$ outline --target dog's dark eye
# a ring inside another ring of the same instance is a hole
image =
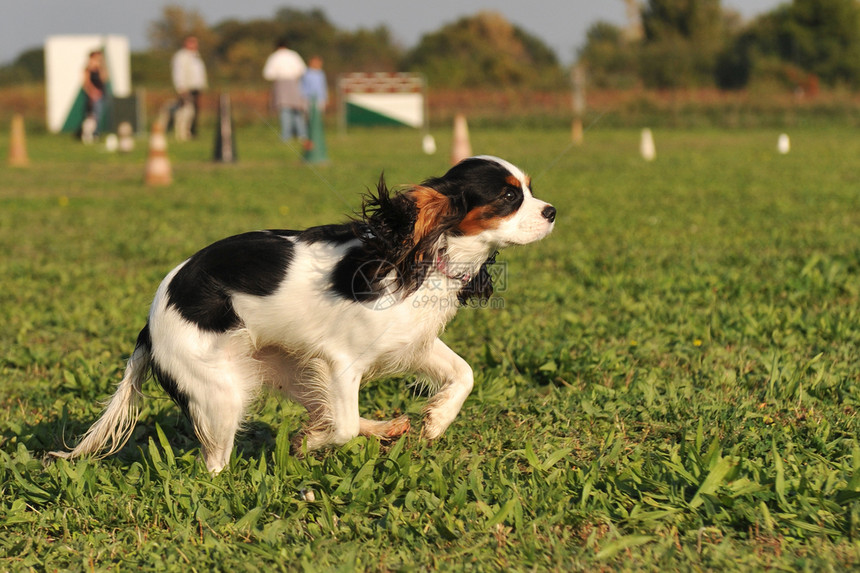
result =
[[[515,191],[511,189],[506,189],[503,195],[503,199],[508,202],[513,202],[517,197],[517,195]]]

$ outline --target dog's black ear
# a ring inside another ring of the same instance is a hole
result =
[[[418,288],[433,265],[440,245],[440,238],[447,232],[456,231],[460,209],[453,203],[457,200],[425,185],[402,189],[395,194],[390,191],[384,181],[384,176],[380,176],[376,192],[365,197],[360,221],[356,223],[362,226],[367,232],[357,232],[363,243],[363,258],[370,260],[384,260],[396,269],[398,286],[409,294]]]
[[[380,254],[388,254],[395,253],[403,249],[404,244],[409,242],[417,213],[414,203],[400,193],[392,195],[385,182],[384,173],[380,175],[375,194],[367,194],[364,198],[361,218],[363,224],[367,226]]]
[[[416,269],[414,262],[414,249],[413,234],[416,220],[418,216],[418,208],[414,200],[406,192],[392,193],[387,186],[382,173],[377,184],[376,190],[365,195],[360,216],[354,223],[356,236],[362,241],[362,248],[352,254],[352,258],[360,261],[363,270],[376,269],[370,277],[371,284],[367,290],[374,292],[383,285],[386,289],[393,288],[409,293],[418,288],[423,280],[423,269]],[[394,277],[388,276],[394,270]]]

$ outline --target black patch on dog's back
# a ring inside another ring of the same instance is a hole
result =
[[[287,237],[296,236],[296,231],[256,231],[227,238],[212,244],[192,256],[172,279],[168,287],[168,306],[173,306],[183,318],[207,331],[224,332],[238,326],[241,322],[232,305],[232,295],[238,293],[260,296],[272,295],[283,280],[294,255],[294,245]]]
[[[298,236],[299,240],[312,244],[318,242],[325,242],[333,244],[344,244],[357,239],[361,241],[357,246],[350,248],[336,264],[329,275],[331,281],[330,288],[333,293],[345,299],[361,302],[374,301],[384,293],[385,280],[393,276],[397,276],[395,266],[389,260],[391,253],[385,249],[389,246],[375,247],[380,240],[368,225],[357,221],[344,224],[326,225],[307,229]]]
[[[387,292],[386,288],[390,287],[396,289],[398,276],[395,266],[384,259],[368,257],[368,251],[362,246],[351,248],[335,266],[331,274],[331,290],[340,297],[359,302],[368,302],[375,301]]]
[[[347,223],[343,224],[331,224],[308,228],[298,234],[297,238],[302,241],[311,244],[319,242],[325,242],[335,244],[342,244],[358,238],[365,229],[362,229],[360,225],[353,223]]]

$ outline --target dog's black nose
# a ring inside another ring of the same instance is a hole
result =
[[[542,211],[542,216],[550,222],[553,223],[556,216],[556,208],[551,205],[547,205]]]

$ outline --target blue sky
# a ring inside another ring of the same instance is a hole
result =
[[[496,10],[530,33],[543,39],[566,65],[572,62],[589,26],[596,21],[603,20],[622,25],[625,21],[625,6],[623,0],[435,0],[431,2],[408,0],[176,0],[170,3],[199,11],[210,25],[229,18],[246,19],[271,17],[281,6],[302,9],[321,8],[335,25],[345,29],[372,28],[385,24],[403,47],[414,46],[421,36],[461,17],[483,10]],[[151,22],[158,19],[166,2],[145,0],[4,0],[0,13],[0,63],[8,63],[26,49],[41,46],[46,36],[62,34],[116,34],[128,36],[133,51],[148,47],[147,28]],[[746,20],[786,2],[778,0],[722,0],[723,7],[738,11]]]

